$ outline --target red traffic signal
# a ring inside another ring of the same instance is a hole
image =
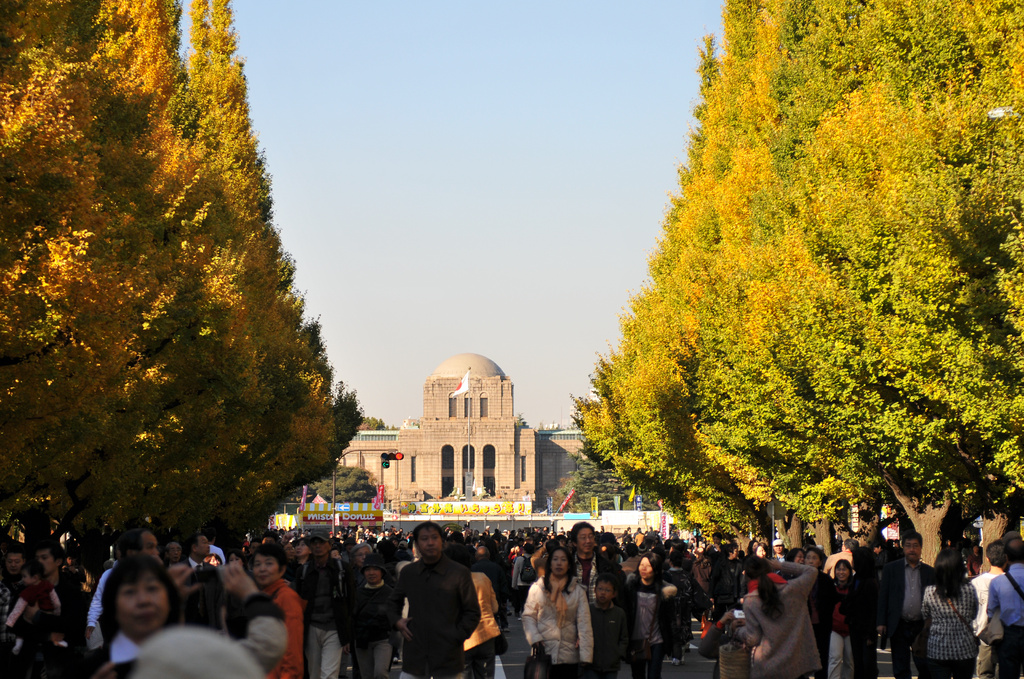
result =
[[[388,453],[381,453],[381,462],[382,468],[390,468],[390,460],[401,460],[404,458],[404,454],[400,452],[392,452]]]

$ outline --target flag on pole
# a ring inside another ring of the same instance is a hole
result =
[[[573,497],[575,493],[575,489],[573,488],[566,497],[561,504],[558,509],[558,513],[561,513],[563,510]]]
[[[307,494],[308,489],[308,485],[304,485],[301,498],[299,510],[301,511],[305,510]]]
[[[628,502],[633,502],[636,494],[636,488],[635,485],[632,489],[628,499]]]
[[[470,370],[467,370],[467,372],[460,382],[456,390],[450,395],[453,397],[469,391]]]

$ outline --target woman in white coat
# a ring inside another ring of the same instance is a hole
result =
[[[573,580],[573,572],[570,568],[571,556],[567,548],[559,546],[548,552],[544,577],[536,581],[530,588],[522,615],[523,626],[527,641],[531,646],[542,644],[547,654],[551,656],[552,664],[550,679],[577,679],[581,662],[585,668],[593,661],[593,636],[590,617],[589,602],[586,589]]]

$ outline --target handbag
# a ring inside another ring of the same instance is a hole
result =
[[[505,654],[508,650],[509,646],[507,639],[502,632],[494,639],[495,654],[500,656]]]
[[[931,616],[925,620],[921,632],[915,638],[911,645],[911,650],[913,655],[919,658],[926,658],[928,641],[932,620]]]
[[[627,650],[627,662],[631,664],[646,661],[651,659],[651,646],[648,638],[643,639],[630,640]]]
[[[750,650],[741,644],[730,642],[719,647],[718,651],[719,663],[719,673],[720,679],[749,679],[750,674],[751,656]]]
[[[524,664],[524,679],[548,679],[551,669],[552,660],[545,650],[542,641],[533,645],[531,654]]]

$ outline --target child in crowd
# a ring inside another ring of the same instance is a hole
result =
[[[595,603],[590,605],[594,645],[593,662],[584,672],[583,679],[615,679],[618,673],[621,661],[626,655],[629,639],[625,610],[613,604],[618,592],[618,579],[610,573],[603,573],[597,576],[595,587]]]
[[[34,605],[47,612],[60,616],[61,604],[52,584],[44,578],[44,569],[38,561],[34,560],[25,565],[22,580],[24,587],[15,606],[6,620],[6,626],[13,628],[28,606]],[[51,639],[55,645],[66,647],[67,643],[63,639],[63,633],[52,633]],[[18,636],[12,649],[12,654],[16,655],[20,653],[24,643],[24,638]]]

